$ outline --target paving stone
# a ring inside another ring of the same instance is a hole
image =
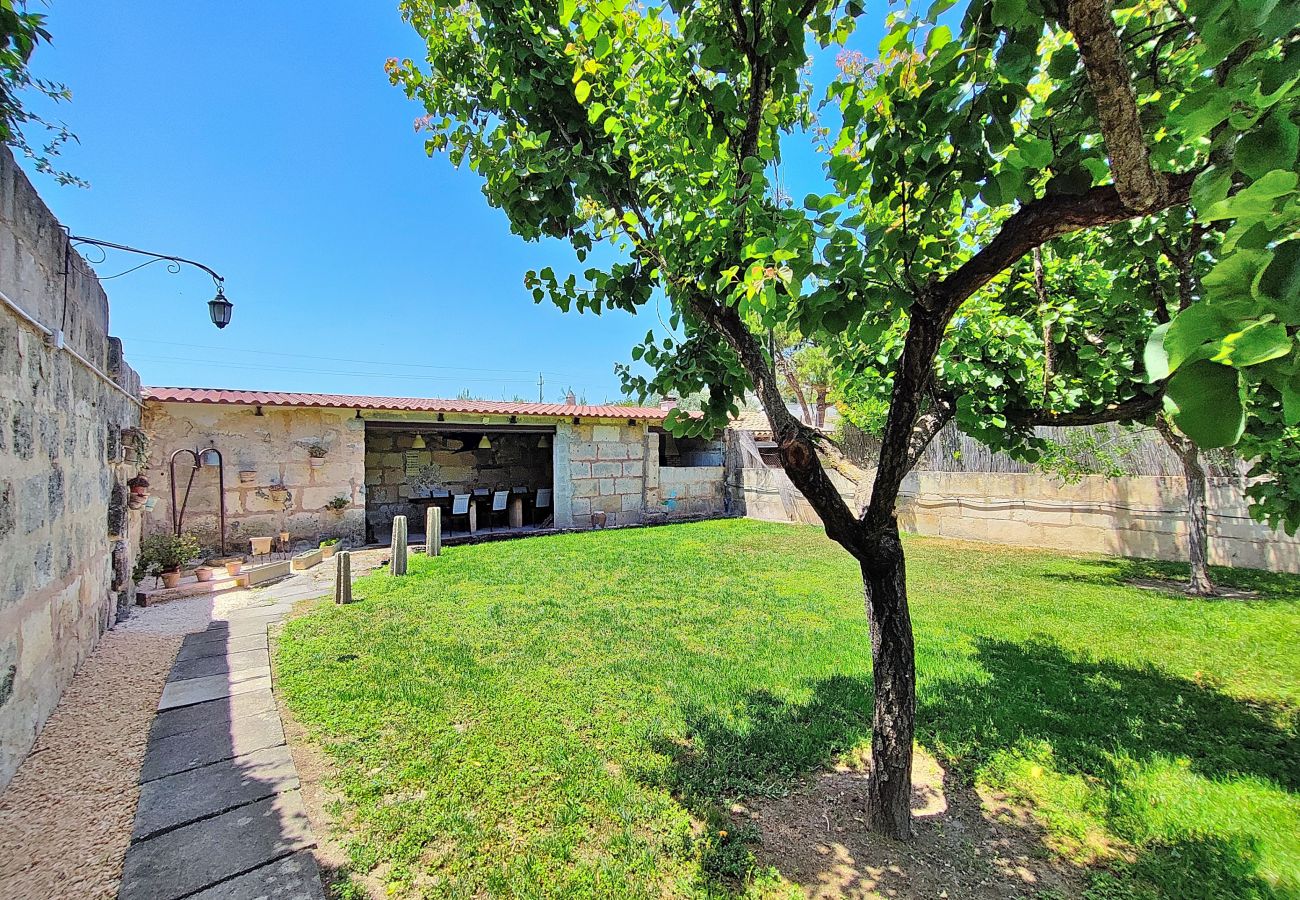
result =
[[[323,900],[324,896],[315,859],[310,851],[304,850],[193,895],[188,900]]]
[[[315,844],[299,792],[289,791],[159,835],[132,845],[125,858],[119,900],[175,900],[280,859]],[[229,896],[218,890],[213,896]]]
[[[298,789],[299,783],[294,764],[287,746],[279,745],[150,781],[142,785],[132,835],[134,841],[289,790]]]
[[[157,709],[162,710],[198,703],[253,690],[271,687],[270,666],[263,666],[236,673],[228,673],[189,679],[165,684]]]
[[[176,661],[168,677],[169,682],[233,672],[242,672],[249,669],[270,667],[269,650],[262,648],[243,651],[229,652],[223,656],[216,655],[194,659]]]
[[[211,725],[164,738],[151,740],[142,763],[140,781],[145,782],[284,743],[284,734],[277,710],[273,707],[265,712]]]
[[[230,723],[241,718],[276,710],[276,705],[273,693],[268,689],[242,693],[186,707],[181,707],[160,712],[155,716],[150,732],[150,739],[155,741],[175,735],[218,724],[229,727]]]
[[[186,636],[176,657],[178,661],[247,650],[268,647],[265,632],[231,638],[223,634],[213,634],[206,632],[199,632]]]
[[[274,617],[287,615],[292,609],[292,603],[275,602],[277,603],[262,604],[243,608],[231,611],[213,620],[225,622],[243,621],[250,619]]]
[[[202,634],[211,635],[210,639],[233,638],[254,634],[264,633],[269,624],[280,621],[284,616],[268,615],[240,619],[235,621],[213,620]]]

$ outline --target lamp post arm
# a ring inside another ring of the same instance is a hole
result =
[[[206,265],[190,259],[172,255],[161,254],[107,241],[81,236],[69,235],[69,240],[77,245],[87,244],[104,248],[133,253],[154,258],[158,260],[190,265],[200,269],[210,275],[219,288],[223,286],[224,278]]]

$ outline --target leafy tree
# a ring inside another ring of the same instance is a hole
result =
[[[1117,13],[1106,0],[974,0],[954,28],[942,17],[951,0],[892,13],[871,70],[840,75],[826,91],[827,173],[835,191],[792,208],[772,200],[769,171],[782,157],[783,143],[814,128],[819,110],[804,77],[811,38],[824,47],[847,40],[865,9],[859,0],[673,0],[640,6],[609,0],[405,0],[401,8],[427,44],[427,65],[391,60],[390,76],[426,107],[427,146],[478,172],[488,202],[502,209],[521,238],[565,238],[584,262],[599,241],[614,246],[616,260],[563,278],[548,268],[525,277],[537,300],[580,311],[636,310],[659,292],[671,304],[673,336],[633,348],[654,374],[624,378],[640,395],[709,391],[701,416],[671,415],[666,424],[682,435],[721,428],[747,390],[763,402],[787,474],[819,514],[827,532],[860,562],[870,620],[874,699],[869,819],[873,829],[908,838],[916,678],[904,556],[894,509],[901,481],[937,430],[950,420],[990,444],[1033,456],[1032,426],[1129,420],[1160,409],[1166,373],[1087,379],[1085,357],[1069,388],[1057,363],[1043,403],[1040,330],[1000,311],[1005,288],[1045,245],[1063,259],[1078,259],[1081,233],[1158,223],[1161,212],[1187,205],[1201,172],[1226,166],[1265,122],[1282,135],[1296,95],[1294,20],[1285,4],[1235,0],[1131,0]],[[870,501],[861,512],[842,502],[823,464],[836,449],[787,410],[763,335],[784,323],[823,346],[844,334],[855,357],[886,376],[889,406]],[[1209,192],[1237,216],[1295,190],[1295,174],[1259,173],[1269,158]],[[1212,359],[1171,358],[1167,369],[1196,368],[1183,382],[1207,378],[1202,361],[1237,377],[1256,355],[1228,353],[1233,370]],[[1178,426],[1200,441],[1204,416],[1185,389],[1176,394]],[[1079,307],[1080,322],[1123,316]],[[1266,290],[1286,295],[1289,284],[1279,271]],[[1118,312],[1133,305],[1123,295],[1104,298]],[[1161,335],[1165,347],[1190,328]]]
[[[78,177],[56,168],[52,161],[66,142],[75,138],[63,123],[52,122],[26,108],[21,95],[24,91],[33,90],[52,100],[59,101],[70,99],[71,92],[62,84],[33,77],[29,70],[29,61],[38,44],[50,40],[43,15],[29,12],[26,0],[0,0],[0,139],[33,161],[38,171],[54,176],[61,184],[85,184]],[[30,127],[47,132],[48,138],[43,145],[33,146],[27,134]]]

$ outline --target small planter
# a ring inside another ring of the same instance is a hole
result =
[[[164,587],[168,589],[174,588],[178,586],[182,576],[180,570],[161,573],[161,577]]]
[[[272,552],[273,537],[255,537],[250,539],[251,551],[254,556],[266,555]]]
[[[313,457],[315,456],[309,458],[310,466],[313,468],[318,468],[323,465],[324,459],[320,457]]]
[[[233,576],[238,575],[242,569],[243,561],[230,561],[225,564],[225,567],[228,575]]]
[[[273,502],[280,503],[284,502],[289,497],[289,492],[287,488],[280,486],[276,486],[268,488],[268,495]]]
[[[133,510],[139,510],[145,507],[149,498],[145,495],[141,494],[132,493],[128,496],[127,505],[128,509]]]
[[[256,470],[241,470],[239,473],[239,482],[245,484],[250,484],[256,479]]]
[[[320,563],[322,559],[322,550],[318,547],[317,549],[299,554],[293,557],[291,563],[291,567],[293,571],[302,571],[310,568]]]
[[[214,568],[207,566],[199,566],[193,571],[198,582],[209,582],[213,580],[215,573]]]
[[[333,557],[337,551],[339,545],[337,543],[321,544],[319,548],[323,559],[329,559]]]

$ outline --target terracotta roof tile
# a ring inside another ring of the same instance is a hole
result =
[[[579,405],[425,398],[406,398],[329,394],[172,387],[143,387],[143,399],[161,402],[264,406],[327,408],[355,408],[371,410],[429,412],[487,415],[548,416],[632,419],[647,421],[663,421],[667,411],[656,407],[642,407],[618,405]]]

